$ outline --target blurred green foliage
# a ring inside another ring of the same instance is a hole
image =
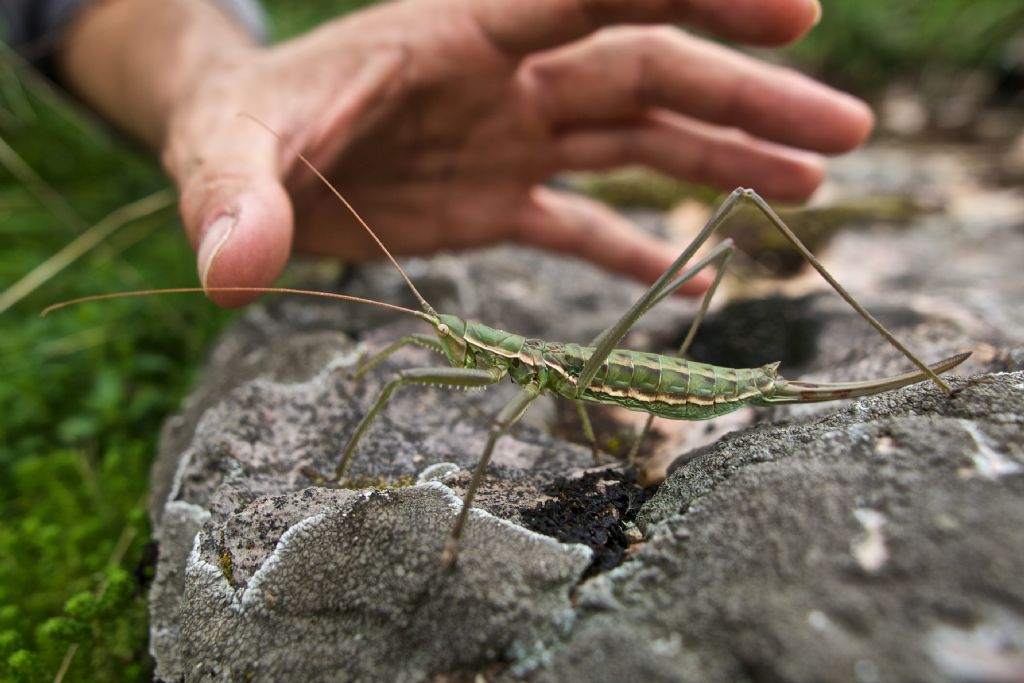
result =
[[[927,68],[982,68],[994,70],[1024,70],[1024,0],[822,0],[823,12],[821,23],[796,45],[786,50],[787,54],[813,73],[863,94],[869,94],[892,79],[917,75]]]
[[[165,416],[177,406],[224,314],[199,298],[119,300],[71,308],[41,320],[38,312],[47,304],[77,296],[144,287],[194,283],[193,256],[181,236],[173,209],[132,223],[0,316],[0,604],[0,680],[51,680],[72,647],[75,653],[66,680],[142,681],[152,678],[146,646],[145,578],[150,570],[142,561],[148,538],[143,502],[155,438]],[[0,168],[0,292],[112,210],[167,184],[154,162],[98,129],[88,125],[8,66],[0,70],[0,137],[11,149]],[[19,157],[41,180],[29,182],[8,170]]]
[[[100,302],[62,310],[44,319],[38,313],[46,305],[78,296],[142,288],[195,284],[194,256],[182,236],[174,209],[128,224],[101,245],[0,316],[0,666],[0,681],[52,680],[72,651],[64,681],[150,681],[153,671],[147,648],[145,589],[151,571],[145,510],[147,476],[161,422],[177,408],[194,376],[207,346],[228,316],[199,297],[158,297]],[[113,210],[168,185],[154,159],[81,116],[13,62],[0,59],[0,140],[11,148],[0,164],[0,293]],[[277,38],[294,35],[330,16],[363,3],[268,3]],[[28,183],[21,162],[28,167]]]
[[[263,0],[262,4],[269,15],[274,40],[283,40],[297,35],[331,18],[374,4],[376,0],[307,0],[301,3],[289,2],[285,0]]]
[[[146,642],[145,587],[151,568],[147,558],[148,533],[144,510],[147,473],[161,422],[180,402],[212,337],[227,316],[198,297],[109,301],[72,308],[41,320],[37,314],[45,305],[80,295],[195,283],[194,256],[182,238],[172,209],[128,225],[0,317],[0,681],[52,680],[69,653],[74,653],[65,680],[142,681],[152,677]],[[0,60],[0,136],[42,181],[29,181],[0,163],[0,292],[110,211],[167,185],[154,160],[72,112],[10,64]],[[1024,3],[1019,0],[904,0],[887,3],[858,0],[826,0],[823,23],[790,54],[819,71],[868,88],[937,59],[950,64],[998,65],[1024,21]],[[330,17],[370,2],[267,1],[276,40],[291,37]]]

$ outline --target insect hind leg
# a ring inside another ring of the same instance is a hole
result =
[[[753,205],[765,215],[771,223],[845,301],[884,338],[907,358],[947,395],[952,396],[953,392],[947,383],[939,377],[935,371],[915,355],[872,315],[845,289],[792,231],[764,199],[753,190],[740,188],[733,192],[733,196],[740,192],[740,199]]]
[[[592,422],[587,412],[584,402],[578,399],[574,401],[576,406],[584,436],[591,448],[593,462],[594,466],[601,466],[600,448],[594,431]]]
[[[710,303],[722,280],[726,269],[735,252],[735,247],[731,239],[727,239],[719,244],[706,255],[674,280],[668,283],[661,294],[650,303],[651,308],[676,290],[683,284],[705,268],[712,265],[716,267],[716,274],[710,286],[703,296],[700,306],[677,352],[680,357],[685,357],[708,310]],[[650,413],[647,418],[644,427],[633,443],[626,459],[630,465],[634,464],[640,446],[645,439],[653,424],[654,414]]]

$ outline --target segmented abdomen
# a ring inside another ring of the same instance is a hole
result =
[[[701,420],[708,419],[731,412],[758,399],[774,386],[776,374],[773,366],[749,369],[731,369],[650,353],[614,350],[609,355],[582,396],[585,400],[616,405],[673,419]],[[551,374],[550,388],[567,398],[576,398],[575,379],[592,352],[591,348],[568,344],[545,348],[544,362]]]

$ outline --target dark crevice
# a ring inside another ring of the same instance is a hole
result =
[[[756,367],[770,362],[781,361],[784,367],[800,367],[816,358],[818,339],[823,326],[813,308],[814,295],[797,299],[770,297],[763,299],[737,301],[729,304],[720,311],[704,320],[686,356],[704,362],[727,367]],[[670,340],[669,345],[677,349],[689,328],[689,321],[681,329],[678,339]]]
[[[554,498],[534,507],[520,509],[522,523],[530,530],[550,536],[564,543],[580,543],[593,549],[593,560],[582,576],[586,579],[620,565],[626,557],[629,546],[635,541],[627,531],[632,525],[642,505],[653,493],[653,489],[646,490],[637,485],[634,471],[603,470],[588,473],[577,479],[560,479],[547,487],[544,492]]]

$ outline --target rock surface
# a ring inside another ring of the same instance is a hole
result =
[[[353,490],[314,487],[302,468],[330,471],[355,424],[396,369],[439,363],[421,348],[400,352],[358,382],[348,376],[360,357],[421,326],[367,309],[282,298],[251,310],[215,347],[203,383],[165,430],[154,472],[152,509],[161,554],[151,595],[152,645],[160,680],[285,680],[788,681],[1024,681],[1024,386],[1023,200],[1017,192],[980,186],[974,158],[955,151],[872,150],[837,163],[832,194],[879,189],[947,198],[943,211],[915,217],[902,227],[868,226],[833,239],[824,261],[903,341],[930,360],[973,349],[952,400],[925,384],[847,404],[742,412],[724,438],[712,423],[689,424],[682,437],[663,425],[656,449],[676,463],[653,495],[639,491],[620,467],[592,468],[589,449],[564,439],[574,423],[551,401],[540,401],[500,444],[452,574],[440,571],[438,553],[493,415],[510,396],[510,385],[472,393],[430,388],[400,390],[363,441],[351,473],[371,482],[417,485]],[[436,307],[517,332],[553,340],[586,341],[614,320],[643,289],[582,265],[511,246],[463,256],[412,261],[408,272]],[[754,365],[782,359],[785,376],[838,379],[901,372],[907,364],[833,295],[813,292],[802,277],[797,297],[723,308],[709,323],[703,349]],[[685,330],[694,302],[667,301],[645,318],[623,346],[668,352]],[[356,272],[343,291],[410,305],[398,276],[382,265]],[[614,430],[624,417],[612,411],[597,413],[598,430]]]

